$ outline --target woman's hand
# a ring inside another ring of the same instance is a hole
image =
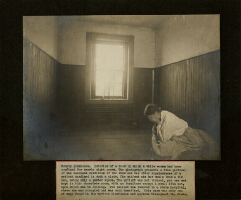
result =
[[[155,124],[152,128],[152,139],[154,139],[158,145],[160,143],[160,139],[161,139],[159,135],[158,136],[158,131],[156,126]]]
[[[152,128],[152,135],[155,135],[156,137],[157,132],[155,124]]]
[[[156,133],[157,139],[160,143],[160,141],[163,142],[164,142],[164,138],[161,124],[159,124],[156,128],[157,132]]]

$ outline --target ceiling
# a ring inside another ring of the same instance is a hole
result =
[[[95,23],[99,23],[117,25],[130,26],[139,27],[150,28],[155,29],[159,27],[160,25],[169,15],[88,15],[82,16],[84,15],[80,16],[62,16],[60,17],[61,21],[65,21],[65,22],[70,20],[73,21],[90,22]]]

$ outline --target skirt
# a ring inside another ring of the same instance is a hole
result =
[[[174,145],[173,150],[173,154],[171,158],[173,160],[219,160],[220,158],[220,153],[219,148],[215,140],[210,137],[207,133],[201,130],[195,129],[188,127],[182,136],[172,136],[171,140],[176,142],[176,145]]]

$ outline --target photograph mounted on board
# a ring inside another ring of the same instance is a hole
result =
[[[23,154],[24,160],[221,160],[220,121],[220,15],[121,15],[55,16],[23,16]]]

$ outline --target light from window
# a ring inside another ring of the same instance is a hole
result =
[[[131,103],[133,98],[132,89],[132,84],[134,45],[134,37],[132,36],[115,35],[98,33],[86,33],[86,74],[85,95],[87,103]]]
[[[118,97],[116,96],[122,97],[123,95],[123,84],[125,71],[124,60],[124,46],[122,45],[108,44],[96,44],[96,48],[95,79],[95,96],[108,97],[113,96]]]

